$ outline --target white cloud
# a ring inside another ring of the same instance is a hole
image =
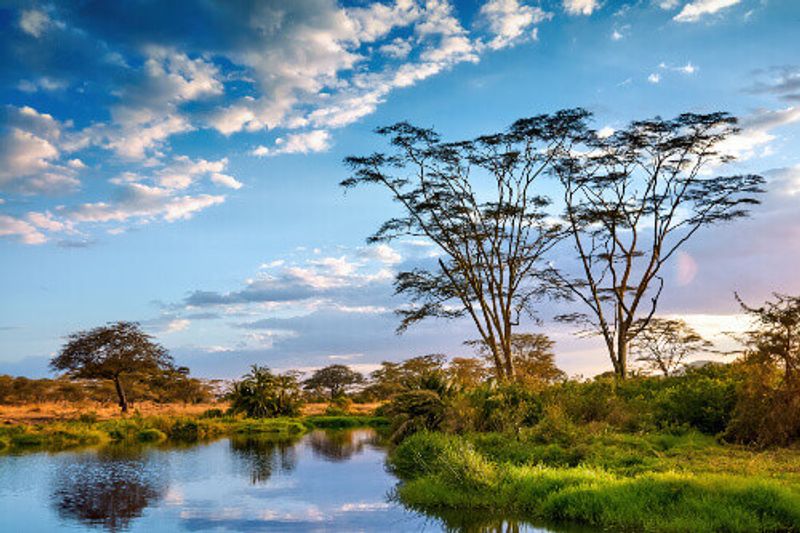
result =
[[[717,147],[720,152],[731,155],[740,160],[745,160],[769,154],[769,145],[776,137],[773,130],[795,123],[800,122],[800,107],[789,107],[784,109],[774,110],[760,110],[744,118],[740,122],[741,131],[725,140]]]
[[[25,244],[41,244],[47,241],[47,237],[32,224],[24,220],[7,215],[0,214],[0,237],[11,237],[16,239]]]
[[[673,19],[678,22],[696,22],[706,15],[710,15],[716,13],[721,10],[738,4],[742,0],[695,0],[686,4],[683,8]]]
[[[404,59],[408,56],[412,49],[412,46],[409,40],[397,37],[392,41],[381,46],[378,50],[384,55],[396,59]]]
[[[62,125],[49,114],[41,113],[30,107],[18,107],[7,106],[5,110],[5,132],[0,135],[0,190],[9,190],[26,194],[55,194],[71,191],[78,187],[80,183],[76,176],[76,167],[60,163],[62,153],[58,146],[62,140]]]
[[[38,39],[52,22],[48,14],[40,10],[31,9],[29,10],[22,10],[19,21],[19,27],[26,33]]]
[[[216,172],[211,174],[211,181],[216,184],[225,187],[237,190],[241,188],[244,185],[232,176]]]
[[[325,130],[313,130],[307,132],[292,134],[276,139],[274,148],[268,148],[264,146],[259,146],[250,153],[258,157],[286,154],[306,153],[327,151],[330,147],[331,139],[330,133]]]
[[[151,186],[138,183],[124,185],[121,199],[115,202],[105,202],[85,203],[65,212],[65,216],[72,222],[81,223],[91,223],[124,222],[134,218],[140,223],[146,223],[161,219],[170,222],[183,219],[189,219],[197,212],[214,205],[224,202],[225,197],[206,194],[202,194],[194,196],[174,196],[170,189]]]
[[[112,122],[108,124],[99,124],[84,130],[84,142],[100,145],[115,152],[125,159],[140,160],[150,155],[160,155],[158,150],[170,136],[196,129],[190,119],[180,111],[180,106],[186,103],[223,94],[223,86],[218,68],[212,63],[202,58],[192,59],[185,54],[160,47],[147,47],[147,58],[136,81],[122,88],[119,93],[121,103],[111,107]]]
[[[552,17],[552,13],[548,13],[539,7],[533,7],[520,3],[516,0],[489,0],[480,8],[480,14],[485,20],[490,30],[495,36],[487,45],[491,48],[497,50],[534,38],[535,39],[532,26]]]
[[[41,77],[35,80],[22,80],[17,84],[17,88],[21,91],[31,93],[41,90],[46,91],[54,91],[64,89],[68,84],[64,81],[46,77]]]
[[[156,174],[156,181],[159,186],[171,189],[184,189],[188,187],[199,177],[205,175],[211,175],[213,181],[213,175],[220,173],[226,169],[228,161],[227,158],[215,161],[210,161],[203,159],[193,160],[186,156],[181,155],[174,158],[172,162],[160,170]]]
[[[597,131],[597,136],[600,138],[605,138],[609,137],[615,133],[615,129],[609,126],[606,126]]]
[[[403,258],[401,254],[389,245],[385,244],[379,244],[362,248],[358,254],[362,257],[377,260],[385,264],[393,265],[401,262]]]
[[[38,228],[50,232],[72,232],[73,228],[71,222],[56,219],[52,213],[48,211],[44,212],[31,212],[27,214],[28,221]]]
[[[619,30],[615,29],[614,28],[611,35],[611,39],[615,41],[618,41],[624,38],[624,36]]]
[[[566,12],[571,15],[590,15],[601,6],[598,0],[563,0],[563,7]]]
[[[652,73],[648,76],[647,81],[653,84],[657,84],[660,82],[661,78],[659,74],[657,73]]]
[[[168,322],[165,326],[163,332],[167,334],[172,333],[183,331],[189,327],[191,323],[191,321],[187,319],[175,319]]]

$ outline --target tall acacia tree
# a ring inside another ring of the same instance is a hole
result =
[[[757,175],[718,176],[713,174],[716,166],[731,162],[733,157],[721,151],[721,143],[738,132],[736,119],[728,114],[719,112],[707,114],[685,113],[671,120],[655,119],[634,122],[609,136],[602,136],[589,129],[573,130],[577,133],[565,147],[552,170],[563,186],[565,211],[564,216],[580,266],[577,278],[561,276],[561,280],[586,307],[589,312],[566,315],[561,319],[582,322],[603,338],[616,375],[623,378],[627,377],[629,344],[646,327],[655,313],[664,284],[662,268],[687,241],[705,227],[749,216],[748,208],[757,203],[764,179]]]
[[[128,409],[128,401],[122,379],[124,374],[152,374],[173,368],[173,360],[165,348],[153,341],[151,336],[142,331],[138,323],[123,321],[71,334],[59,354],[50,361],[51,368],[57,371],[66,371],[71,378],[108,379],[114,382],[121,410],[126,413]]]
[[[402,214],[385,222],[368,241],[382,242],[404,237],[423,237],[433,243],[441,254],[436,265],[427,269],[420,268],[398,273],[395,284],[396,292],[408,296],[412,305],[398,311],[402,318],[398,331],[429,317],[457,318],[468,315],[490,352],[499,379],[512,378],[515,372],[511,345],[513,329],[524,315],[533,316],[535,301],[553,287],[552,275],[542,263],[543,256],[562,237],[562,229],[547,217],[548,199],[540,193],[539,182],[570,139],[584,129],[583,120],[588,114],[582,110],[569,110],[520,120],[503,132],[458,142],[444,142],[434,130],[416,127],[404,122],[376,130],[378,134],[388,137],[394,150],[389,154],[377,153],[364,157],[348,157],[345,162],[353,171],[353,176],[341,183],[346,187],[374,183],[384,188],[402,208]]]

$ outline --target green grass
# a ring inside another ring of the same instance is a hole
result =
[[[304,418],[303,421],[308,427],[320,429],[344,429],[360,427],[385,427],[389,425],[389,421],[386,417],[351,415],[337,415],[335,416],[309,416]]]
[[[493,434],[467,437],[423,433],[410,437],[391,453],[389,464],[406,481],[397,489],[400,500],[410,506],[427,512],[442,513],[459,509],[474,511],[500,512],[534,521],[579,524],[596,528],[636,531],[800,531],[800,488],[791,472],[785,471],[788,464],[758,461],[757,454],[750,452],[760,471],[754,475],[708,473],[716,468],[709,464],[705,470],[692,460],[697,470],[668,470],[680,456],[710,449],[718,456],[727,452],[726,448],[695,436],[619,435],[605,437],[614,444],[603,455],[597,443],[590,444],[589,451],[582,454],[588,460],[576,466],[548,466],[547,461],[560,463],[561,459],[554,460],[553,444],[531,444]],[[646,462],[655,468],[647,471],[629,466],[633,459],[627,455],[633,449],[648,453]],[[794,469],[800,453],[784,451],[795,456]]]
[[[267,435],[275,437],[291,437],[300,435],[313,428],[341,429],[357,427],[377,427],[385,424],[385,419],[377,417],[351,416],[260,419],[252,419],[228,416],[198,417],[176,416],[134,416],[126,418],[98,421],[85,417],[67,421],[58,421],[27,425],[0,426],[0,452],[28,450],[45,450],[54,451],[76,447],[97,445],[115,442],[160,442],[187,443],[213,439],[228,435],[250,436]]]

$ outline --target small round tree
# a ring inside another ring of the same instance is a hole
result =
[[[364,382],[364,378],[362,374],[352,370],[346,365],[336,364],[338,365],[332,365],[316,370],[310,378],[304,381],[304,389],[311,391],[327,390],[331,401],[346,394],[347,390],[354,385],[360,384]]]
[[[125,374],[149,374],[172,368],[173,360],[165,348],[153,341],[151,336],[143,332],[138,323],[121,321],[89,330],[71,334],[58,355],[51,360],[50,367],[57,371],[65,371],[70,378],[107,379],[114,382],[122,412],[128,412],[128,402],[121,377]]]

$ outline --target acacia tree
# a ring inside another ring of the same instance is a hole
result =
[[[516,378],[525,382],[551,383],[567,377],[563,371],[557,367],[553,350],[555,343],[547,335],[536,333],[513,333],[511,340],[512,355],[516,371]],[[483,341],[470,341],[466,343],[475,347],[484,358],[490,358],[489,350]]]
[[[580,323],[603,338],[616,375],[624,379],[628,372],[629,343],[644,330],[655,313],[664,284],[661,274],[664,266],[688,240],[705,227],[749,216],[748,208],[758,202],[764,180],[758,175],[717,176],[712,174],[715,166],[728,163],[734,158],[720,151],[720,143],[738,132],[735,118],[726,113],[695,114],[687,113],[670,120],[654,119],[635,122],[607,137],[584,127],[570,129],[576,133],[562,151],[552,171],[563,186],[564,218],[580,267],[578,277],[559,276],[560,280],[589,311],[564,315],[560,319]]]
[[[653,317],[649,322],[631,342],[631,353],[636,357],[636,361],[643,364],[648,369],[661,372],[666,377],[675,373],[691,355],[712,349],[714,344],[705,339],[683,320],[679,319],[669,319]],[[637,321],[636,328],[640,328],[640,321]]]
[[[458,142],[444,142],[435,131],[413,126],[404,122],[376,130],[378,134],[388,137],[393,148],[391,154],[377,153],[363,157],[348,157],[345,162],[353,171],[353,176],[341,183],[346,187],[374,183],[385,189],[402,208],[402,214],[386,221],[368,242],[383,242],[404,237],[423,237],[433,243],[441,255],[432,268],[417,268],[397,274],[395,284],[396,292],[408,296],[412,306],[397,311],[402,318],[398,332],[428,317],[453,318],[469,316],[489,350],[497,375],[503,380],[515,374],[511,345],[512,332],[523,316],[533,316],[533,303],[553,287],[552,273],[542,266],[542,257],[562,236],[561,228],[548,219],[546,209],[550,202],[540,191],[539,182],[569,139],[579,132],[586,113],[580,109],[519,120],[503,132]]]
[[[304,389],[312,391],[317,391],[322,389],[327,390],[331,401],[345,394],[350,387],[364,382],[364,378],[362,374],[351,369],[347,365],[335,364],[319,369],[314,372],[311,377],[304,381]]]
[[[165,348],[153,341],[151,336],[142,331],[138,323],[122,321],[71,334],[59,354],[50,361],[51,368],[57,371],[66,371],[71,378],[108,379],[113,380],[122,412],[128,412],[128,401],[121,377],[126,374],[135,374],[146,375],[173,368],[173,360]]]

